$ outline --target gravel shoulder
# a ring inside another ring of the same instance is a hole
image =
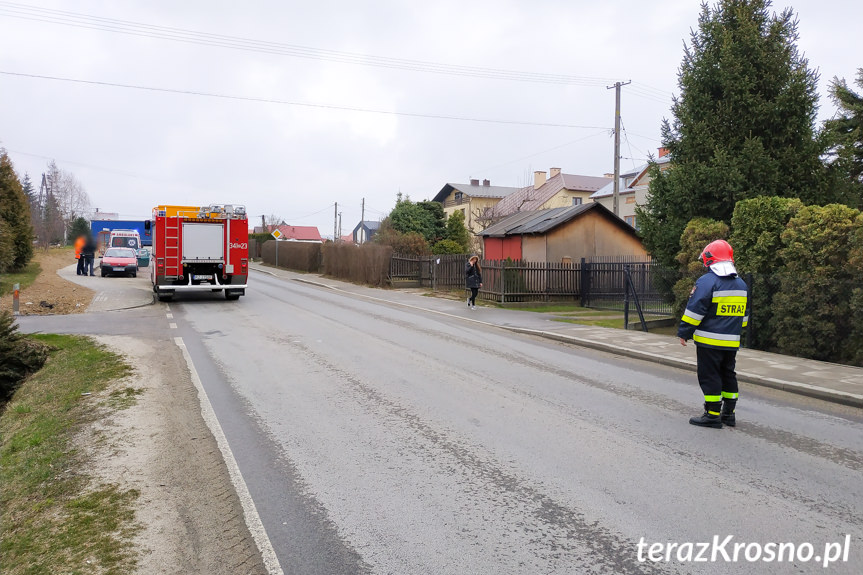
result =
[[[126,359],[135,372],[104,391],[106,396],[118,390],[134,390],[135,401],[128,408],[108,412],[95,423],[80,430],[78,447],[93,464],[88,472],[104,483],[116,484],[123,489],[137,489],[140,494],[135,507],[135,520],[143,527],[133,542],[139,553],[137,573],[142,575],[203,573],[217,575],[265,575],[267,570],[245,522],[243,511],[220,450],[203,417],[197,392],[180,349],[171,339],[121,336],[94,336],[95,340]],[[33,284],[19,293],[21,315],[65,315],[85,312],[93,302],[96,290],[63,279],[57,272],[75,262],[69,250],[50,250],[36,255],[42,270]],[[12,310],[12,295],[1,298],[0,309]],[[83,283],[104,281],[98,276],[75,279]]]
[[[130,337],[102,336],[94,339],[123,356],[135,369],[134,375],[118,383],[118,388],[134,388],[137,398],[133,407],[115,412],[81,435],[82,447],[90,452],[94,466],[92,472],[104,482],[120,484],[124,489],[136,489],[140,492],[135,518],[143,527],[134,543],[140,554],[137,573],[144,575],[201,573],[223,575],[267,573],[258,550],[245,524],[242,507],[234,490],[219,448],[201,415],[196,391],[179,348],[156,341]]]

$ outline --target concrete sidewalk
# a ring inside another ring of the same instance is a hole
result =
[[[677,338],[665,335],[574,324],[557,321],[542,313],[512,310],[488,306],[480,306],[475,310],[469,310],[463,301],[425,296],[415,291],[386,290],[357,285],[310,274],[301,274],[256,263],[251,264],[252,270],[276,277],[336,290],[379,301],[418,309],[523,333],[694,371],[697,365],[695,347],[692,341],[682,347]],[[841,365],[741,348],[737,357],[737,373],[740,381],[779,389],[842,404],[863,408],[863,368]]]

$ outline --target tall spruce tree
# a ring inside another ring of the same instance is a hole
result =
[[[30,215],[29,203],[9,157],[4,149],[0,148],[0,272],[16,271],[25,267],[32,257],[33,253],[32,241],[33,237]]]
[[[850,88],[844,79],[833,78],[830,88],[830,95],[838,109],[837,115],[832,119],[825,122],[823,133],[828,150],[828,161],[830,174],[833,178],[831,184],[845,190],[848,196],[848,204],[863,209],[863,96]],[[856,85],[863,89],[863,67],[857,70]]]
[[[654,165],[648,203],[638,211],[640,227],[647,249],[662,262],[671,266],[680,248],[680,235],[692,218],[704,217],[730,224],[735,204],[739,200],[762,196],[797,197],[805,203],[826,203],[824,170],[820,158],[821,146],[815,135],[817,73],[808,69],[806,59],[797,51],[797,21],[790,8],[779,14],[770,12],[770,0],[721,0],[712,7],[703,2],[698,26],[685,50],[678,77],[680,93],[672,102],[673,121],[663,120],[662,139],[670,154],[671,166],[662,172]]]

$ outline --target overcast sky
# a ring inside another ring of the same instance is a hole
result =
[[[661,119],[668,116],[685,42],[697,24],[700,3],[692,0],[521,0],[437,0],[433,2],[321,0],[310,2],[263,0],[79,0],[16,2],[0,1],[0,138],[21,177],[27,172],[37,187],[49,159],[78,179],[98,210],[144,219],[156,204],[244,203],[252,220],[274,213],[290,224],[317,226],[323,236],[333,236],[336,202],[345,236],[359,223],[364,198],[367,220],[379,220],[391,210],[399,191],[416,201],[431,198],[448,182],[489,179],[493,185],[520,186],[533,183],[533,171],[559,167],[566,173],[600,176],[613,169],[614,81],[633,81],[622,89],[622,170],[642,163],[659,145]],[[799,47],[819,74],[820,119],[836,112],[826,87],[835,75],[852,81],[863,61],[855,29],[863,19],[863,2],[848,0],[800,0],[792,4],[774,3],[776,12],[791,5],[799,19]]]

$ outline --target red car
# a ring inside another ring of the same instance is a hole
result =
[[[107,249],[101,258],[100,268],[102,277],[111,274],[131,274],[132,277],[136,277],[138,268],[136,250],[129,248],[118,248],[112,247]]]

